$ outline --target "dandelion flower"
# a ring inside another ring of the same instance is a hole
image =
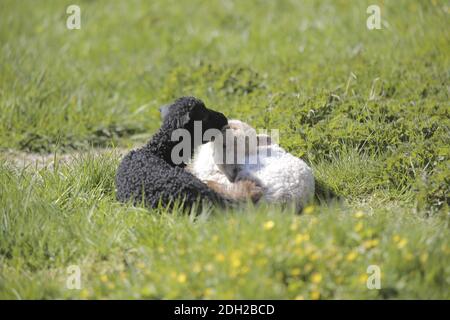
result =
[[[354,215],[355,218],[359,218],[358,219],[363,217],[364,215],[365,214],[361,211],[357,211]]]
[[[312,291],[311,294],[311,299],[314,300],[319,300],[320,298],[320,292],[318,291]]]
[[[359,232],[362,231],[363,227],[363,223],[361,222],[359,222],[355,225],[354,230],[355,232]]]
[[[300,244],[305,241],[308,241],[310,238],[309,234],[298,234],[295,238],[295,242],[297,245]]]
[[[346,259],[349,263],[350,262],[354,261],[357,257],[357,255],[358,255],[356,251],[352,251],[348,253],[346,257]]]
[[[84,289],[80,291],[80,298],[85,299],[87,299],[89,296],[89,291],[86,289]]]
[[[379,240],[377,239],[371,239],[373,240],[368,240],[363,243],[363,246],[367,249],[373,248],[375,247],[379,244]]]
[[[305,207],[304,210],[303,209],[304,214],[311,214],[313,213],[315,208],[313,207],[315,206],[312,205]]]
[[[237,257],[233,257],[231,261],[231,264],[233,268],[237,268],[240,267],[241,263],[240,259]]]
[[[358,279],[358,281],[362,284],[368,283],[367,282],[368,278],[368,274],[364,273],[360,275]]]
[[[322,275],[319,273],[314,273],[311,278],[311,281],[316,284],[320,283],[322,280]]]
[[[178,275],[177,280],[180,283],[185,283],[187,279],[187,276],[183,273],[182,273]]]
[[[225,256],[221,253],[216,254],[216,257],[215,257],[218,262],[223,262],[225,260]]]
[[[291,270],[291,275],[294,276],[299,276],[301,272],[300,268],[295,268]]]
[[[405,247],[408,242],[407,239],[402,239],[398,242],[397,246],[400,250],[401,249]]]
[[[269,230],[274,229],[272,228],[276,225],[275,224],[272,220],[267,221],[266,224],[265,222],[263,226],[264,230]]]

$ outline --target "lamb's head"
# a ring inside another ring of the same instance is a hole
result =
[[[251,159],[256,159],[258,150],[258,146],[271,144],[270,139],[267,135],[257,135],[256,130],[246,123],[239,120],[229,120],[226,129],[222,131],[223,133],[222,139],[216,139],[214,142],[214,160],[217,166],[227,177],[233,183],[239,175],[245,168],[247,164],[251,163]]]
[[[194,122],[201,121],[202,125],[202,129],[201,133],[202,137],[206,130],[213,129],[222,130],[227,124],[227,118],[222,113],[214,111],[205,107],[204,102],[194,97],[181,97],[171,104],[160,108],[161,115],[163,120],[162,129],[167,132],[171,132],[178,129],[186,129],[193,137],[194,133]]]

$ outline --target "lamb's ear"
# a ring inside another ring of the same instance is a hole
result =
[[[187,113],[177,118],[178,126],[180,128],[184,127],[188,124],[191,119],[191,117],[189,113]]]
[[[169,111],[169,109],[170,105],[164,105],[159,108],[159,109],[161,116],[162,119],[164,120],[167,115],[168,115]]]

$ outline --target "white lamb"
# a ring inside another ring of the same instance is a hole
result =
[[[314,194],[314,178],[311,168],[303,161],[287,152],[277,144],[273,143],[267,135],[256,135],[256,130],[247,124],[238,120],[228,120],[230,134],[236,138],[232,144],[226,138],[205,144],[198,149],[193,161],[189,166],[189,170],[200,179],[206,182],[216,190],[230,196],[246,197],[240,192],[249,193],[254,201],[259,199],[258,192],[262,192],[262,197],[269,202],[286,204],[293,203],[299,208],[304,207],[312,198]],[[247,138],[247,143],[244,153],[237,152],[236,139]],[[244,190],[239,183],[242,181],[253,181],[255,185],[248,185]],[[233,161],[223,161],[234,155]],[[238,155],[244,154],[245,160]],[[258,187],[262,187],[261,191],[257,190]]]

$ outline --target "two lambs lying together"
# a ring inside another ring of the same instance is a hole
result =
[[[286,203],[295,203],[299,209],[314,195],[314,179],[311,169],[301,160],[288,153],[264,135],[256,135],[256,131],[248,125],[238,120],[227,121],[226,117],[222,114],[206,108],[201,100],[191,97],[182,97],[163,110],[163,123],[160,129],[145,146],[126,155],[119,166],[116,177],[117,195],[118,200],[124,202],[131,201],[136,204],[141,202],[150,207],[157,207],[159,203],[164,206],[172,206],[174,201],[178,199],[182,200],[184,208],[190,208],[200,199],[200,204],[205,201],[223,207],[232,206],[246,198],[256,202],[262,198],[269,202]],[[201,133],[203,138],[205,132],[211,129],[221,130],[223,138],[210,141],[191,139],[190,158],[194,156],[194,150],[199,149],[193,161],[185,170],[186,163],[174,163],[172,151],[179,142],[172,140],[174,131],[181,129],[187,130],[190,134],[194,134],[194,124],[197,120],[202,122]],[[237,148],[235,141],[244,138],[257,143],[246,143],[244,152],[231,152]],[[227,139],[231,134],[232,140]]]
[[[213,142],[209,142],[199,147],[192,164],[189,165],[188,170],[215,190],[232,198],[250,197],[253,202],[257,202],[261,197],[267,202],[288,204],[293,202],[299,210],[311,199],[314,193],[314,178],[311,170],[304,161],[292,155],[276,144],[272,142],[270,137],[263,134],[257,135],[256,130],[244,122],[237,120],[229,120],[227,129],[222,140],[220,139]],[[238,150],[241,145],[242,149]]]

